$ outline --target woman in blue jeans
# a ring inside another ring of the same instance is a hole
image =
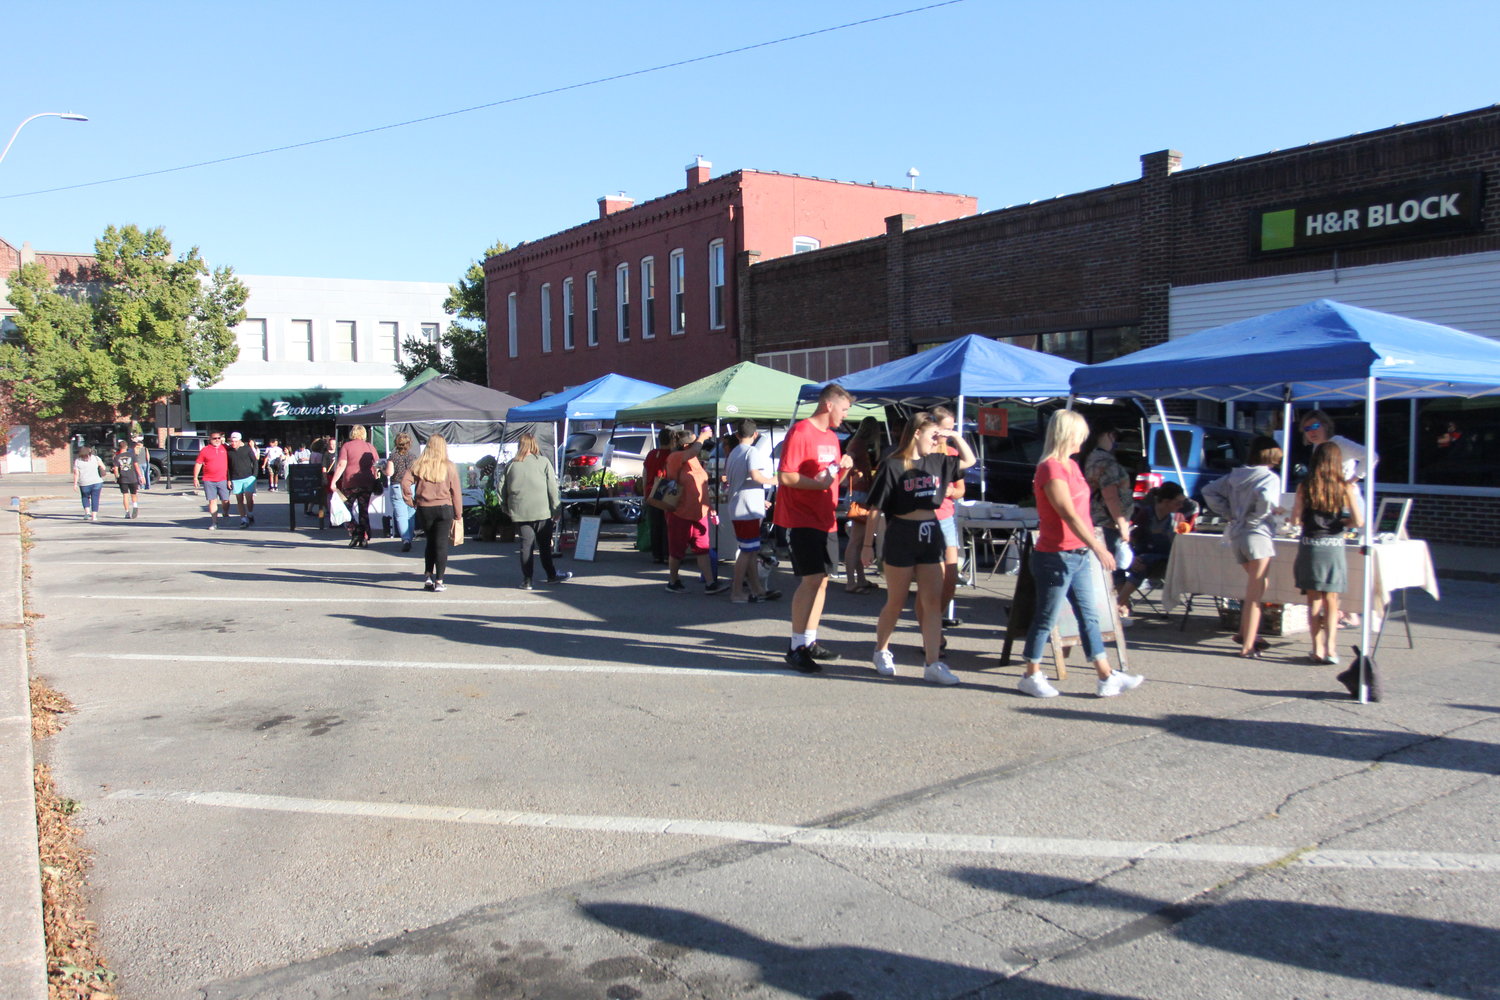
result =
[[[78,449],[73,466],[73,484],[79,491],[84,513],[90,521],[97,521],[100,494],[102,490],[103,476],[106,470],[102,462],[89,446]]]
[[[1088,435],[1087,421],[1072,410],[1055,411],[1048,425],[1042,461],[1038,465],[1034,483],[1039,519],[1039,536],[1029,564],[1036,584],[1036,606],[1024,648],[1025,672],[1018,685],[1022,693],[1043,699],[1059,694],[1041,671],[1040,660],[1064,599],[1072,605],[1086,656],[1093,662],[1098,678],[1096,692],[1099,697],[1112,697],[1138,686],[1144,678],[1111,669],[1099,626],[1105,598],[1096,584],[1093,562],[1096,557],[1107,574],[1116,568],[1114,557],[1094,530],[1089,517],[1089,488],[1081,470],[1072,458]]]
[[[414,509],[405,502],[400,485],[417,456],[410,452],[411,438],[409,434],[402,432],[397,435],[394,442],[394,452],[385,464],[385,474],[391,486],[390,492],[391,506],[395,528],[402,541],[401,552],[409,552],[412,546]]]

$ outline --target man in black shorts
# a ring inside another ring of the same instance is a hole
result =
[[[815,673],[821,669],[817,661],[835,659],[837,654],[818,643],[816,638],[830,566],[830,537],[836,530],[837,491],[840,478],[854,463],[843,452],[834,430],[841,425],[853,399],[848,392],[834,382],[823,389],[814,415],[795,424],[785,440],[778,470],[779,490],[775,507],[775,524],[788,529],[792,571],[800,580],[792,601],[792,634],[786,662],[801,673]]]

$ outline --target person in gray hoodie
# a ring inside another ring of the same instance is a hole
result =
[[[1239,641],[1241,658],[1257,659],[1268,644],[1257,636],[1261,615],[1261,601],[1266,589],[1270,563],[1275,554],[1273,516],[1285,513],[1278,505],[1280,497],[1280,479],[1272,469],[1282,462],[1282,448],[1271,438],[1260,436],[1251,442],[1248,464],[1209,484],[1203,490],[1203,498],[1211,510],[1229,520],[1224,535],[1237,561],[1247,573],[1247,589],[1242,605]]]
[[[534,555],[539,554],[549,583],[561,583],[573,577],[570,572],[557,573],[553,561],[552,544],[554,519],[561,511],[558,481],[551,462],[541,456],[535,436],[524,432],[518,439],[518,452],[505,471],[499,489],[502,508],[515,525],[520,542],[522,589],[531,591]]]

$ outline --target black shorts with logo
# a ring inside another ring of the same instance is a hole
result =
[[[946,545],[938,520],[910,520],[898,518],[886,518],[885,537],[883,552],[883,562],[891,566],[904,568],[928,564],[942,564]]]
[[[826,575],[833,565],[829,553],[829,541],[831,533],[812,528],[792,528],[787,531],[792,573],[798,577],[818,575]]]

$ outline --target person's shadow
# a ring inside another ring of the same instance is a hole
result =
[[[946,1000],[1002,982],[1014,970],[985,968],[854,945],[804,947],[776,942],[706,916],[676,908],[601,902],[581,905],[585,914],[612,928],[679,948],[719,955],[757,967],[749,981],[808,1000]],[[1044,992],[1026,994],[1048,1000],[1078,1000],[1127,996],[1064,987],[1042,986]],[[720,995],[737,995],[744,985],[719,983]],[[691,986],[693,976],[684,976]]]

